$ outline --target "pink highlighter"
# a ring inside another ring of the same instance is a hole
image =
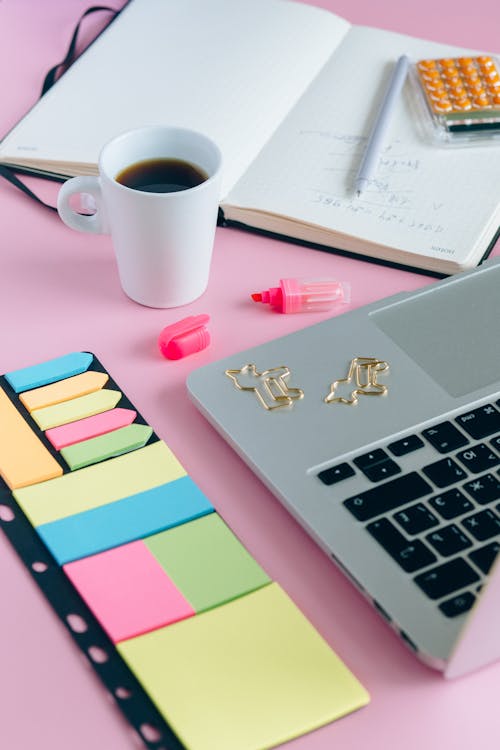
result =
[[[311,280],[292,278],[280,279],[279,286],[251,295],[253,301],[269,304],[278,311],[282,313],[311,312],[328,310],[336,303],[350,303],[350,287],[348,283],[329,279]]]

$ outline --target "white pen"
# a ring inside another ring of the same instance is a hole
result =
[[[356,193],[359,196],[367,186],[375,171],[384,142],[385,137],[389,124],[393,108],[399,96],[406,77],[410,58],[404,55],[398,59],[379,111],[375,120],[358,173],[355,184]]]

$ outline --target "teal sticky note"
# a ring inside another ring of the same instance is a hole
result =
[[[6,379],[16,393],[18,393],[52,383],[62,379],[83,373],[88,369],[93,360],[93,355],[86,352],[75,352],[36,365],[9,372],[4,375]]]
[[[213,506],[197,486],[188,476],[181,478],[105,505],[38,526],[37,531],[59,564],[63,564],[87,556],[127,543],[189,521],[214,511]]]

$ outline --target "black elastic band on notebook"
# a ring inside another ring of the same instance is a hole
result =
[[[75,50],[81,25],[86,16],[99,11],[112,12],[114,17],[120,12],[113,8],[105,6],[92,6],[85,11],[80,18],[74,31],[67,51],[63,60],[51,68],[46,75],[42,87],[40,97],[44,95],[54,84],[59,74],[70,66],[74,60]]]
[[[11,169],[3,165],[0,165],[0,177],[2,177],[15,187],[19,189],[23,192],[30,198],[34,200],[43,206],[53,211],[57,211],[57,207],[47,204],[25,185],[14,173]]]
[[[93,13],[103,11],[113,13],[112,20],[121,12],[109,6],[92,6],[85,11],[81,16],[75,28],[64,59],[51,68],[47,73],[44,79],[40,96],[41,97],[53,86],[60,74],[66,70],[75,60],[75,51],[82,23],[87,16]],[[44,202],[19,179],[15,174],[15,170],[4,165],[0,165],[0,177],[2,177],[15,187],[19,189],[29,197],[45,207],[53,211],[57,211],[56,207]]]

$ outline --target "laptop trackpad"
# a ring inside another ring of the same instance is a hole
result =
[[[500,322],[498,318],[498,295],[500,291],[500,266],[496,272],[467,276],[467,285],[457,278],[455,282],[439,288],[439,294],[431,287],[417,298],[395,303],[370,315],[371,320],[452,396],[460,397],[492,384],[498,380],[500,369]]]

